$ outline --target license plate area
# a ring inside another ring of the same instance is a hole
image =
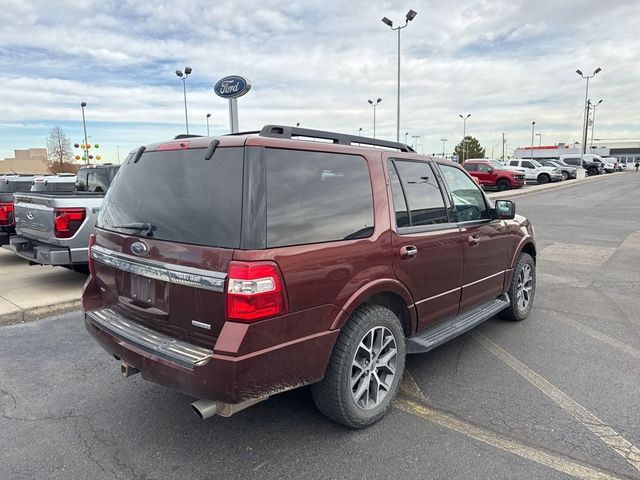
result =
[[[157,296],[157,282],[151,279],[137,275],[132,274],[130,275],[129,290],[129,297],[136,303],[141,306],[145,305],[150,306],[156,306]]]

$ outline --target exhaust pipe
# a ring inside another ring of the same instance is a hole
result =
[[[269,398],[269,396],[249,400],[236,404],[231,404],[217,401],[205,400],[199,400],[191,404],[191,407],[199,418],[204,420],[216,414],[223,417],[228,417],[265,400]]]
[[[121,371],[122,375],[126,378],[136,374],[141,372],[140,371],[140,370],[128,364],[122,362],[121,367]]]

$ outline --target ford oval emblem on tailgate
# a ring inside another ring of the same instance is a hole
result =
[[[34,215],[32,211],[28,211],[26,215],[29,220],[33,220],[34,219]]]
[[[147,245],[142,242],[137,241],[132,244],[130,248],[133,253],[140,256],[145,255],[147,254],[148,250],[148,249]]]

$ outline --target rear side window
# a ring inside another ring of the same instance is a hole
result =
[[[394,160],[388,164],[390,172],[395,168],[409,212],[409,226],[422,226],[448,222],[448,218],[445,203],[434,173],[430,165],[424,162]],[[398,196],[394,190],[394,203]],[[396,215],[396,221],[401,220]],[[403,226],[398,223],[398,227]]]
[[[136,164],[131,158],[123,165],[107,193],[97,221],[97,226],[129,235],[148,236],[152,238],[190,244],[228,248],[239,248],[240,235],[243,176],[243,148],[218,148],[210,160],[204,160],[205,149],[160,151],[144,153]],[[140,231],[140,224],[147,224],[152,228]]]
[[[267,225],[267,247],[276,247],[370,237],[373,231],[374,222],[371,184],[368,167],[364,158],[360,156],[275,149],[266,149]]]
[[[468,171],[477,171],[478,169],[478,164],[472,163],[465,163],[463,166],[464,169]]]

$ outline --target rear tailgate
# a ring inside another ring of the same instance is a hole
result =
[[[177,339],[212,349],[225,321],[225,304],[224,283],[234,252],[240,245],[243,181],[243,147],[217,148],[212,158],[205,159],[205,149],[182,149],[160,148],[156,151],[146,151],[140,158],[127,160],[107,193],[96,224],[96,242],[92,249],[96,280],[99,286],[102,305],[124,317]]]
[[[31,194],[25,193],[21,194],[14,194],[14,206],[16,226],[17,233],[41,241],[46,241],[55,236],[53,217],[54,208],[52,199]]]
[[[97,229],[97,243],[92,249],[96,275],[99,279],[101,294],[104,304],[126,317],[148,327],[177,339],[212,349],[223,325],[225,308],[224,282],[234,249],[203,247],[149,239],[143,239]],[[146,245],[146,253],[142,256],[133,253],[132,247],[133,243]]]

